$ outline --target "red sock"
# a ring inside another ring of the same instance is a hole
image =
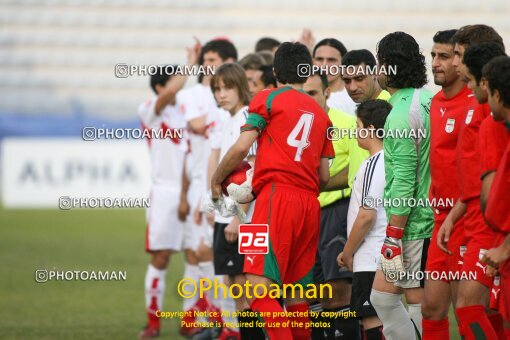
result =
[[[449,320],[447,316],[444,320],[430,320],[423,318],[422,321],[422,330],[423,328],[422,340],[433,340],[438,339],[445,340],[449,340]]]
[[[311,335],[311,327],[304,326],[310,323],[310,319],[308,315],[309,307],[307,303],[300,303],[294,305],[286,306],[287,311],[291,313],[296,312],[307,316],[295,317],[290,317],[290,322],[301,322],[303,326],[299,327],[291,327],[292,336],[294,340],[302,340],[300,339],[306,340],[310,339]]]
[[[276,312],[279,316],[275,317],[271,316],[262,318],[266,325],[265,325],[264,329],[268,336],[270,340],[274,340],[277,339],[281,340],[286,339],[292,339],[292,333],[289,327],[269,327],[267,326],[278,322],[282,324],[290,320],[285,316],[283,308],[279,304],[276,300],[269,297],[270,296],[265,296],[264,298],[260,298],[253,300],[250,306],[251,309],[259,313],[271,313]]]
[[[503,319],[501,314],[497,313],[498,314],[488,314],[488,318],[491,325],[494,330],[498,336],[497,340],[506,340],[507,338],[505,334],[505,332],[503,324]]]
[[[509,338],[510,340],[510,329],[505,329],[505,334],[508,340]]]
[[[474,340],[483,338],[486,339],[499,339],[491,324],[485,312],[485,308],[481,305],[475,305],[460,308],[456,308],[456,313],[458,317],[460,335],[464,337],[463,340]]]
[[[160,329],[160,322],[159,318],[155,315],[155,312],[159,309],[157,305],[157,299],[156,297],[152,297],[151,302],[150,309],[147,313],[148,317],[148,324],[150,328]]]

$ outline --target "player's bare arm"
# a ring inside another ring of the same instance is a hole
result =
[[[208,169],[207,184],[207,188],[210,189],[210,185],[212,177],[214,172],[217,168],[220,160],[220,154],[221,150],[219,149],[212,149],[208,160]]]
[[[184,163],[182,176],[180,202],[178,209],[178,216],[179,220],[183,222],[186,220],[186,216],[188,215],[190,211],[190,207],[189,203],[187,199],[187,194],[190,184],[190,182],[186,174],[185,161]]]
[[[229,242],[233,243],[237,241],[239,230],[239,226],[241,223],[238,217],[234,216],[232,220],[224,230],[226,239]],[[247,213],[250,207],[251,203],[246,203],[248,204],[240,204],[241,208],[246,213]]]
[[[480,202],[482,213],[486,212],[485,211],[486,206],[488,197],[492,183],[496,174],[495,170],[492,172],[487,174],[483,177],[482,182],[482,186],[480,196]]]
[[[437,239],[438,247],[442,250],[449,254],[452,254],[447,248],[447,244],[450,238],[450,236],[453,231],[456,222],[465,214],[467,205],[460,200],[457,200],[457,202],[449,213],[439,230],[437,235]]]
[[[254,130],[242,132],[235,144],[229,149],[221,161],[218,167],[211,178],[211,185],[212,199],[214,200],[219,198],[221,194],[221,184],[223,181],[247,155],[251,147],[258,137],[258,132]]]
[[[321,158],[320,166],[319,171],[319,188],[321,188],[328,184],[329,178],[329,158]]]
[[[175,103],[175,99],[178,91],[182,89],[187,79],[187,75],[174,75],[170,80],[165,87],[164,91],[158,96],[155,107],[155,111],[156,115],[160,115],[162,111],[167,105]],[[201,48],[200,42],[195,38],[195,44],[193,47],[187,48],[188,56],[188,66],[197,65],[199,57]]]
[[[188,122],[188,127],[193,133],[201,135],[204,135],[207,129],[207,115],[204,115],[193,119]]]
[[[347,239],[343,252],[339,255],[338,259],[341,259],[341,263],[339,260],[339,265],[345,265],[349,271],[353,271],[353,259],[354,255],[364,240],[366,236],[370,231],[374,225],[376,221],[377,217],[377,211],[373,209],[368,209],[361,207],[355,220],[351,231]]]
[[[329,180],[327,183],[320,192],[324,192],[340,190],[344,189],[348,187],[348,166],[347,166],[338,173],[332,177],[331,176]]]
[[[391,215],[389,220],[389,224],[393,226],[398,227],[404,229],[407,223],[408,217],[408,215],[401,215],[403,216],[397,215]]]

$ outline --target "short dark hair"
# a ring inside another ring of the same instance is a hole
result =
[[[452,38],[453,42],[462,45],[466,45],[468,46],[476,43],[489,42],[494,42],[500,45],[504,50],[504,43],[502,37],[490,26],[485,25],[481,24],[475,25],[467,25],[460,28]]]
[[[273,71],[273,66],[271,65],[262,65],[259,69],[262,73],[262,74],[260,78],[265,87],[272,85],[277,88],[277,81]]]
[[[342,65],[347,66],[351,65],[356,66],[361,65],[363,62],[367,66],[373,67],[376,66],[376,62],[375,58],[371,52],[366,49],[361,49],[357,50],[352,50],[348,52],[343,56],[342,61]]]
[[[313,56],[315,57],[316,50],[320,47],[323,46],[329,46],[334,48],[339,51],[340,54],[342,58],[348,51],[344,44],[338,40],[334,38],[327,38],[318,42],[315,46],[313,50]]]
[[[499,56],[494,58],[488,63],[484,66],[482,72],[483,76],[487,79],[488,83],[488,88],[491,94],[494,94],[495,89],[496,91],[497,89],[505,107],[510,107],[510,57],[506,56]]]
[[[456,34],[458,30],[456,29],[451,29],[449,30],[445,30],[436,32],[436,33],[433,37],[433,42],[439,44],[449,44],[454,45],[454,43],[452,39],[455,34]]]
[[[281,44],[279,41],[273,38],[267,37],[263,37],[258,40],[255,46],[255,52],[266,51],[271,51],[276,47],[280,46]]]
[[[158,65],[157,70],[157,72],[152,74],[150,78],[150,85],[153,91],[157,94],[156,88],[157,84],[164,87],[171,77],[166,71],[166,67],[175,69],[179,66],[175,65]]]
[[[261,56],[258,55],[254,53],[250,53],[243,57],[239,62],[239,63],[243,68],[245,70],[258,70],[263,64],[264,66],[264,61]]]
[[[215,73],[213,77],[211,78],[210,87],[213,93],[215,93],[216,89],[219,85],[219,81],[222,80],[226,88],[232,88],[237,90],[238,92],[239,99],[244,105],[248,105],[251,99],[249,88],[248,81],[246,77],[245,71],[239,64],[235,63],[225,63],[218,68]]]
[[[463,62],[466,66],[471,74],[475,77],[476,84],[479,84],[482,76],[482,67],[495,57],[500,56],[504,56],[505,52],[499,44],[492,42],[485,42],[471,45],[465,50],[463,58]]]
[[[208,42],[202,47],[201,56],[203,62],[203,56],[208,52],[216,52],[224,62],[231,57],[236,62],[238,57],[237,51],[234,45],[230,41],[222,39],[215,39],[217,40],[212,40]]]
[[[383,129],[386,121],[386,119],[393,107],[385,100],[376,99],[374,100],[368,100],[358,105],[356,112],[357,117],[361,120],[364,128],[368,128],[369,125],[373,125],[375,129]]]
[[[386,86],[399,89],[404,88],[422,88],[427,82],[427,73],[424,56],[420,51],[420,47],[414,38],[410,34],[398,31],[386,35],[377,45],[377,58],[380,65],[395,66],[398,72],[393,73],[388,73]]]
[[[298,65],[308,65],[311,69],[312,62],[312,58],[308,49],[305,45],[299,43],[283,42],[275,53],[274,67],[274,71],[277,81],[283,84],[301,84],[306,82],[307,76],[298,74]]]

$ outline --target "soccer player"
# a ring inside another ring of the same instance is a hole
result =
[[[341,77],[340,66],[342,62],[342,58],[347,52],[346,48],[339,40],[332,38],[327,38],[320,41],[314,46],[313,53],[314,64],[317,65],[328,68],[328,82],[331,92],[330,97],[327,103],[329,107],[336,108],[354,116],[356,105],[348,95]]]
[[[460,247],[464,245],[463,238],[462,219],[457,222],[458,225],[448,244],[448,250],[452,255],[440,250],[437,245],[437,233],[453,207],[445,203],[458,200],[459,196],[459,191],[456,181],[456,148],[461,122],[465,117],[467,111],[468,97],[471,92],[460,78],[452,64],[454,56],[454,44],[451,39],[458,30],[453,30],[438,31],[433,38],[434,43],[431,52],[434,83],[442,88],[432,99],[430,110],[431,135],[430,140],[430,167],[431,177],[430,198],[437,203],[433,208],[434,212],[434,227],[427,257],[426,271],[444,273],[457,272],[461,270],[458,261],[462,261]],[[422,306],[423,322],[423,339],[449,339],[449,326],[448,313],[452,300],[455,302],[458,282],[447,280],[433,280],[425,279],[424,300]]]
[[[427,82],[425,60],[415,39],[405,32],[395,32],[385,36],[377,45],[377,58],[379,65],[384,65],[387,70],[390,65],[397,67],[396,74],[380,74],[378,79],[381,86],[391,94],[390,103],[393,107],[387,118],[384,128],[385,134],[383,143],[386,181],[383,198],[392,204],[385,206],[388,219],[385,241],[381,250],[382,255],[379,262],[370,298],[371,302],[383,324],[384,336],[389,339],[413,339],[415,335],[415,327],[421,335],[421,304],[423,300],[423,281],[410,274],[419,272],[425,265],[427,252],[433,226],[433,217],[431,209],[423,204],[410,205],[411,199],[426,202],[430,184],[429,159],[430,127],[429,112],[432,95],[429,91],[422,88]],[[409,313],[400,300],[403,292],[407,301]],[[403,260],[407,263],[404,269]]]
[[[223,64],[215,73],[210,85],[219,106],[230,113],[229,119],[221,123],[210,137],[211,152],[209,158],[208,167],[209,179],[217,167],[220,160],[239,137],[241,128],[245,123],[248,116],[248,107],[251,97],[245,72],[242,67],[234,63]],[[238,253],[238,230],[240,223],[238,217],[224,217],[215,211],[214,240],[213,244],[215,275],[228,275],[228,285],[235,283],[242,285],[246,280],[243,273],[244,255]],[[251,339],[255,338],[264,339],[264,335],[259,328],[240,326],[241,339]],[[244,296],[235,300],[237,311],[249,310],[246,298]],[[257,318],[253,317],[238,316],[238,321],[246,325],[251,322],[256,322]],[[246,160],[254,162],[256,146],[254,144]],[[247,213],[251,204],[246,204],[242,206]],[[246,223],[249,223],[250,213],[248,213]]]
[[[370,157],[363,162],[357,173],[352,190],[347,219],[348,227],[348,237],[342,253],[337,256],[338,264],[353,272],[351,301],[351,305],[356,313],[356,317],[362,319],[364,334],[363,339],[378,340],[383,339],[382,324],[370,302],[370,294],[382,245],[385,237],[386,224],[386,213],[383,205],[375,205],[374,202],[382,201],[384,192],[385,180],[383,140],[374,131],[384,128],[386,118],[391,110],[391,105],[383,100],[369,100],[360,104],[357,109],[357,124],[358,130],[366,129],[372,132],[365,137],[358,135],[358,144],[370,153]]]
[[[490,114],[483,121],[480,126],[478,139],[479,143],[481,170],[480,175],[482,182],[480,196],[480,200],[482,211],[484,210],[487,196],[500,161],[504,153],[508,143],[508,133],[502,121],[496,122]],[[495,57],[505,55],[504,49],[500,44],[493,42],[487,43],[481,43],[472,45],[465,50],[463,62],[466,66],[467,72],[468,86],[473,92],[478,102],[482,104],[490,109],[487,103],[488,97],[486,79],[482,77],[482,67]],[[480,228],[475,230],[473,234],[473,241],[468,244],[468,253],[473,244],[478,245],[485,251],[501,240],[503,236],[499,231],[491,228],[485,222],[484,229]],[[501,315],[492,311],[488,311],[488,318],[495,333],[501,335],[504,333],[503,322]],[[489,292],[494,284],[494,280],[484,276],[488,279],[486,283],[488,289],[487,293],[493,298]],[[477,275],[483,275],[484,271],[480,271]],[[496,294],[498,287],[494,287]]]
[[[309,96],[301,91],[306,78],[297,74],[297,65],[302,64],[311,65],[312,60],[308,50],[303,44],[286,42],[279,47],[275,55],[274,69],[280,88],[262,91],[250,102],[248,119],[237,142],[227,152],[211,180],[212,198],[218,198],[221,194],[221,184],[226,177],[247,155],[254,142],[259,138],[253,181],[253,189],[257,196],[252,224],[269,224],[269,253],[246,256],[244,266],[248,281],[254,286],[263,285],[293,283],[310,284],[310,273],[313,267],[317,247],[320,218],[320,207],[317,198],[319,186],[327,183],[329,176],[329,158],[335,157],[331,142],[325,137],[331,122],[321,107]],[[290,321],[283,315],[283,309],[275,299],[263,294],[263,290],[259,289],[257,295],[263,297],[250,299],[251,310],[267,313],[263,318],[266,323]],[[266,327],[270,339],[309,339],[311,333],[307,328]],[[303,296],[285,300],[287,312],[296,313],[290,320],[305,323],[310,321],[306,315],[308,308]]]
[[[359,50],[351,50],[344,55],[342,59],[342,66],[344,67],[344,71],[341,76],[348,94],[353,101],[357,104],[362,103],[370,99],[380,99],[388,101],[391,96],[386,90],[382,90],[377,80],[377,74],[369,74],[367,71],[367,66],[372,70],[376,67],[376,62],[375,58],[371,52],[365,49],[361,49]],[[353,66],[357,72],[345,72],[346,69],[352,70]]]
[[[261,71],[260,77],[257,79],[257,83],[260,82],[263,84],[263,88],[266,89],[273,89],[277,87],[277,81],[273,71],[273,67],[272,64],[270,65],[265,65],[261,66],[259,70]]]
[[[506,148],[505,153],[499,165],[493,182],[491,187],[485,212],[485,219],[490,226],[506,236],[503,241],[499,240],[495,242],[494,247],[486,252],[482,261],[488,264],[488,273],[492,276],[497,269],[501,276],[501,289],[500,296],[499,311],[505,318],[508,323],[510,319],[510,217],[509,211],[506,206],[510,200],[510,182],[508,174],[510,171],[510,142]],[[502,56],[493,59],[483,67],[483,77],[487,80],[488,94],[488,102],[495,119],[500,120],[503,118],[510,134],[510,58]],[[510,339],[510,330],[507,327],[505,335]]]
[[[508,140],[507,132],[504,123],[501,119],[496,122],[492,114],[485,118],[480,126],[479,135],[479,148],[481,157],[482,173],[481,171],[482,186],[480,196],[482,212],[485,208],[487,195],[494,177],[497,167],[506,147]],[[468,81],[468,86],[472,91],[476,98],[479,104],[487,104],[488,98],[486,79],[482,77],[482,68],[492,59],[496,57],[506,55],[502,46],[493,42],[484,43],[476,44],[467,48],[464,55],[463,62],[466,66],[468,71],[466,77]]]
[[[139,338],[150,338],[159,336],[160,330],[160,319],[155,315],[156,311],[162,309],[165,288],[166,272],[171,254],[182,250],[186,239],[184,225],[179,221],[177,212],[179,201],[181,179],[184,156],[183,141],[176,139],[154,139],[149,141],[149,146],[151,161],[152,184],[151,189],[151,207],[147,209],[146,242],[146,251],[151,254],[151,260],[145,276],[145,298],[148,321],[146,328],[139,334]],[[175,105],[176,94],[183,86],[186,80],[185,76],[170,76],[164,72],[165,68],[161,67],[155,75],[151,76],[150,85],[155,94],[152,98],[139,106],[138,113],[144,129],[159,129],[165,131],[169,129],[184,129],[186,125],[184,118]],[[189,65],[197,64],[200,47],[198,42],[193,48],[188,49],[188,61]]]
[[[309,307],[315,312],[327,311],[332,312],[350,311],[350,299],[352,273],[344,268],[340,268],[335,260],[337,255],[342,251],[347,235],[347,213],[352,184],[354,176],[363,160],[368,157],[367,152],[359,147],[354,137],[356,122],[355,118],[337,109],[327,107],[327,100],[330,93],[325,72],[317,72],[310,76],[303,86],[303,90],[315,99],[328,115],[333,124],[333,128],[339,131],[328,131],[328,137],[332,140],[335,156],[329,167],[330,179],[319,196],[319,201],[321,208],[321,219],[318,248],[314,270],[314,284],[330,284],[333,292],[332,297],[320,299],[320,304],[314,303]],[[343,334],[344,339],[359,339],[359,322],[354,318],[331,317],[327,320],[320,318],[314,322],[329,322],[330,328],[313,329],[314,338],[326,333],[326,338],[334,338],[336,334]],[[349,174],[353,174],[351,182],[349,182]]]
[[[199,281],[201,277],[214,279],[214,268],[212,260],[212,249],[213,229],[202,215],[199,209],[201,196],[205,194],[207,186],[207,162],[210,150],[208,136],[214,132],[215,126],[229,115],[226,111],[218,108],[210,87],[210,80],[213,75],[205,75],[200,83],[179,92],[177,96],[177,103],[180,111],[184,113],[187,124],[189,140],[188,139],[189,149],[186,156],[183,175],[189,182],[183,181],[181,196],[181,205],[192,207],[194,218],[186,219],[186,228],[190,230],[191,239],[188,243],[189,247],[185,249],[186,260],[184,277]],[[201,62],[206,68],[210,66],[217,68],[224,63],[237,61],[237,50],[231,42],[224,39],[218,39],[207,42],[202,48],[201,55]],[[198,295],[184,299],[184,311],[208,308],[210,301],[199,300]],[[181,335],[191,335],[201,330],[195,329],[181,328]],[[216,303],[215,308],[225,301],[221,300]],[[183,320],[191,322],[194,318]]]
[[[458,218],[464,215],[464,235],[466,247],[462,259],[462,265],[461,274],[467,278],[460,280],[457,294],[456,311],[459,327],[459,333],[466,337],[473,337],[475,329],[489,338],[497,336],[491,323],[496,326],[501,323],[498,316],[490,316],[485,312],[492,282],[485,274],[485,267],[480,261],[484,253],[493,243],[486,234],[487,228],[483,218],[480,206],[481,180],[481,169],[480,165],[482,161],[479,148],[479,131],[482,121],[490,115],[490,109],[487,104],[480,104],[476,101],[479,90],[475,89],[468,105],[468,110],[465,118],[461,123],[457,147],[457,177],[460,197],[446,219],[452,223],[443,223],[437,235],[438,246],[447,252],[446,242],[449,238]],[[472,25],[463,27],[454,35],[455,48],[453,64],[460,76],[467,82],[469,81],[469,71],[462,61],[466,49],[472,45],[484,42],[495,42],[505,49],[502,40],[495,30],[485,25]],[[476,280],[470,279],[473,272],[476,276]]]
[[[261,90],[264,89],[263,83],[259,81],[261,74],[260,67],[264,64],[264,60],[260,56],[255,53],[250,53],[242,58],[239,63],[245,71],[248,82],[249,87],[251,96],[253,96]]]

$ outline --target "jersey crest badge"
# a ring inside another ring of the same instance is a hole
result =
[[[471,121],[473,116],[474,110],[469,110],[467,113],[466,119],[465,122],[466,124],[470,124]]]
[[[454,131],[455,123],[455,119],[451,119],[451,118],[447,120],[445,128],[446,133],[452,133]]]

